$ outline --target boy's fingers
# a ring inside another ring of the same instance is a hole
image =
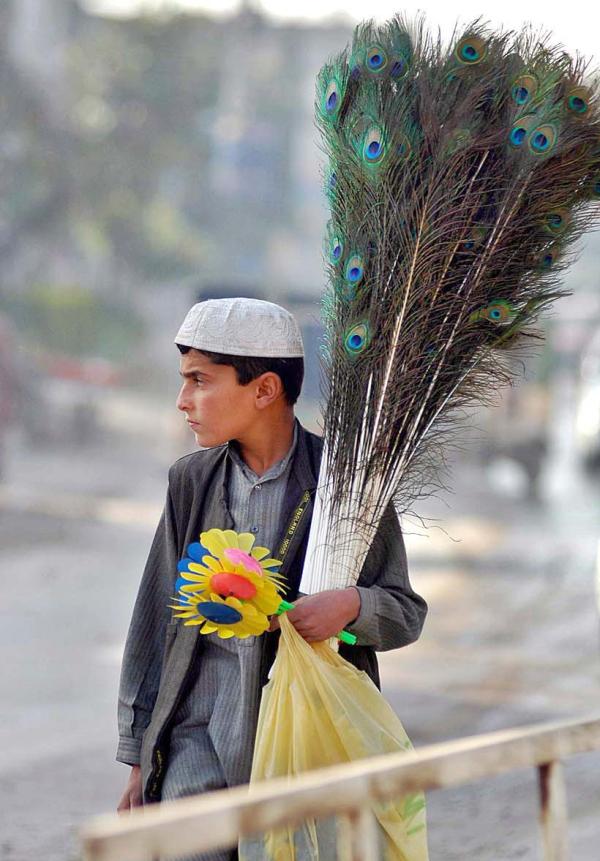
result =
[[[280,624],[278,616],[272,616],[270,622],[270,624],[268,629],[269,633],[279,629],[280,628]]]

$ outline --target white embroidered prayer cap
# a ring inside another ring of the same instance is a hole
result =
[[[298,324],[290,312],[278,305],[267,301],[250,298],[224,298],[206,300],[194,305],[187,314],[174,340],[176,344],[228,355],[287,358],[304,356],[303,342]]]

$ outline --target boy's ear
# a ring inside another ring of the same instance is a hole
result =
[[[263,408],[271,404],[284,393],[283,385],[280,377],[276,373],[268,371],[257,378],[257,385],[256,389],[257,405],[259,408]]]

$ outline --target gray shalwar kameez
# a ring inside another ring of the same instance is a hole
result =
[[[287,582],[286,600],[295,600],[300,581],[323,442],[295,421],[295,446],[267,482],[267,473],[255,482],[266,486],[249,492],[251,473],[236,461],[234,445],[199,451],[180,459],[170,469],[166,504],[150,550],[128,632],[122,666],[119,693],[119,762],[141,764],[144,804],[183,794],[199,778],[195,792],[248,780],[261,691],[278,647],[278,632],[231,643],[204,636],[174,620],[168,606],[173,595],[177,564],[189,543],[197,540],[200,532],[209,528],[259,529],[258,540],[276,552],[287,531],[289,546],[281,571]],[[357,646],[340,645],[340,654],[379,683],[375,650],[395,649],[416,641],[421,632],[427,611],[426,601],[411,588],[403,539],[397,515],[391,505],[385,513],[357,582],[361,603],[359,615],[347,628],[358,636]],[[229,861],[236,853],[211,853],[205,861]],[[303,499],[308,500],[297,523],[292,519]],[[276,499],[281,492],[280,511],[276,516]],[[288,523],[294,522],[293,532],[288,532]]]

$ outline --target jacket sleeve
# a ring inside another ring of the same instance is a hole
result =
[[[167,623],[171,620],[171,610],[167,607],[173,595],[173,586],[178,558],[177,532],[170,484],[164,509],[156,531],[140,584],[127,636],[121,670],[118,701],[118,719],[119,741],[116,757],[118,761],[133,765],[139,763],[142,738],[151,718],[159,687]]]
[[[398,517],[391,502],[385,512],[355,587],[360,595],[361,605],[358,617],[345,629],[357,635],[357,644],[369,646],[380,652],[406,646],[419,638],[428,609],[426,601],[412,589],[409,579],[405,546]]]

